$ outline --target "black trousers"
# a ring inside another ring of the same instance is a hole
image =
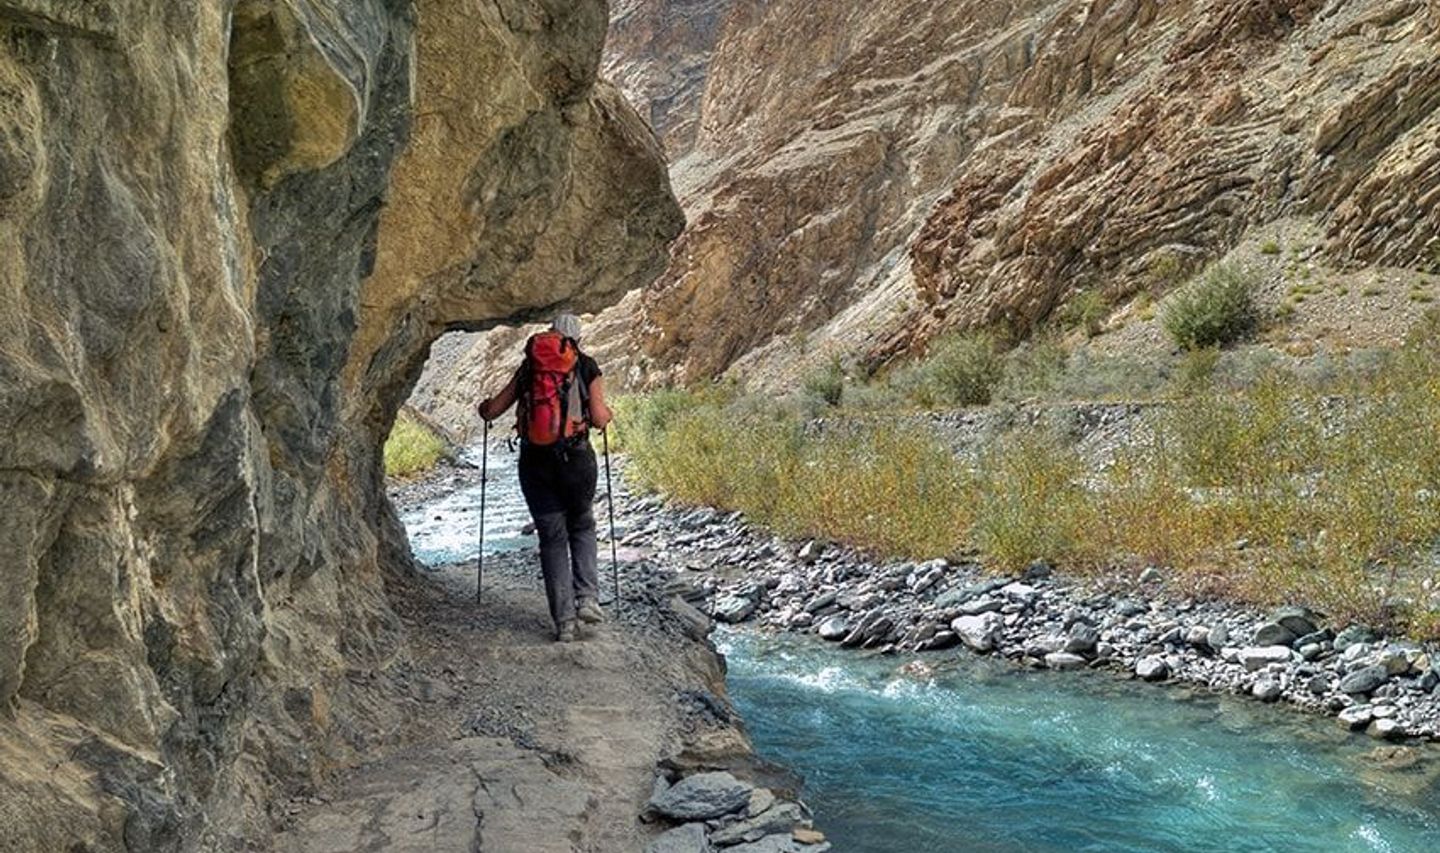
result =
[[[596,454],[586,438],[573,443],[555,447],[522,445],[518,467],[519,482],[539,538],[542,569],[551,616],[556,625],[576,619],[576,600],[598,597],[596,524],[593,511],[598,475]]]

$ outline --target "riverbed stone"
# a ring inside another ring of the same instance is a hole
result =
[[[1254,643],[1259,646],[1281,646],[1290,647],[1299,636],[1280,623],[1268,623],[1263,625],[1255,632]]]
[[[1088,664],[1085,658],[1077,654],[1061,651],[1049,653],[1044,656],[1045,663],[1049,668],[1057,670],[1073,670],[1085,668]]]
[[[794,803],[779,803],[756,817],[744,820],[712,832],[711,839],[716,846],[724,847],[742,843],[758,841],[767,836],[782,833],[788,833],[804,821],[805,817],[800,806]]]
[[[701,823],[689,823],[669,830],[652,841],[645,849],[645,853],[710,853],[715,849],[707,838],[705,825]]]
[[[1345,676],[1340,682],[1338,688],[1341,692],[1354,695],[1369,694],[1387,682],[1390,676],[1384,666],[1372,665],[1357,670]]]
[[[1208,645],[1217,652],[1226,647],[1230,640],[1230,633],[1228,627],[1223,624],[1219,624],[1211,627],[1207,640]]]
[[[745,813],[747,817],[754,817],[769,810],[777,801],[775,795],[769,788],[757,787],[752,792]]]
[[[1361,704],[1342,709],[1338,715],[1339,722],[1353,730],[1358,730],[1366,728],[1374,718],[1372,706],[1365,704]]]
[[[1005,605],[1002,599],[987,595],[964,603],[959,606],[959,610],[963,615],[972,616],[988,613],[997,612]]]
[[[739,623],[748,620],[756,611],[757,603],[753,598],[737,595],[727,595],[717,600],[712,609],[712,614],[716,620],[728,623]]]
[[[683,821],[711,819],[736,812],[748,805],[753,786],[737,779],[729,773],[720,771],[692,775],[681,780],[650,801],[649,806],[657,813],[670,819]]]
[[[1135,675],[1146,681],[1162,681],[1169,677],[1170,669],[1164,658],[1158,655],[1151,655],[1140,659],[1135,666]]]
[[[1374,633],[1364,626],[1350,625],[1340,631],[1333,641],[1333,647],[1338,651],[1344,651],[1352,646],[1374,642],[1375,638]]]
[[[966,615],[958,617],[951,622],[951,628],[966,646],[977,652],[988,652],[994,650],[1002,622],[998,614],[991,612],[978,615]]]
[[[817,634],[824,640],[835,642],[841,641],[850,631],[848,620],[840,616],[833,616],[820,623]]]
[[[1093,654],[1100,640],[1100,632],[1094,626],[1081,622],[1076,622],[1069,630],[1063,651],[1073,654],[1082,655]]]
[[[1297,638],[1317,632],[1317,618],[1313,611],[1301,606],[1286,606],[1277,609],[1270,615],[1271,622],[1279,625],[1290,631]]]
[[[1283,695],[1283,687],[1280,681],[1272,678],[1265,677],[1256,681],[1251,690],[1252,696],[1264,702],[1271,702],[1276,701]]]
[[[1404,726],[1393,718],[1379,718],[1370,723],[1367,732],[1371,737],[1382,740],[1399,739],[1405,736]]]
[[[1254,672],[1272,664],[1289,662],[1292,657],[1292,652],[1287,646],[1279,645],[1270,646],[1253,646],[1240,649],[1237,655],[1238,661],[1249,671]]]

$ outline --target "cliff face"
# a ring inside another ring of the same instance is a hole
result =
[[[1286,217],[1310,221],[1328,235],[1324,257],[1330,263],[1432,268],[1440,239],[1440,112],[1440,4],[1433,0],[1098,0],[807,2],[800,0],[665,3],[634,3],[607,54],[606,65],[669,131],[673,181],[692,222],[655,284],[599,317],[594,335],[599,353],[637,386],[705,379],[727,370],[759,384],[790,376],[835,354],[874,362],[915,347],[940,330],[1005,320],[1023,330],[1080,288],[1099,289],[1115,300],[1150,284],[1154,268],[1194,269],[1235,245],[1249,229]],[[667,73],[678,55],[703,81]]]
[[[483,328],[561,306],[595,310],[656,273],[681,222],[652,133],[597,72],[608,10],[601,0],[506,0],[478,5],[457,0],[208,0],[204,2],[0,0],[0,394],[0,541],[0,823],[3,849],[169,850],[220,847],[261,829],[246,822],[259,779],[302,780],[363,747],[391,712],[378,699],[388,670],[405,656],[383,593],[384,572],[404,567],[409,551],[382,491],[379,446],[436,337],[449,328]]]

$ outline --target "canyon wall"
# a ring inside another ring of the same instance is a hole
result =
[[[437,336],[450,329],[481,329],[563,307],[594,311],[657,274],[682,223],[653,133],[597,71],[609,8],[600,0],[197,0],[0,0],[0,506],[7,520],[0,528],[0,850],[232,850],[267,833],[262,803],[274,785],[296,787],[365,751],[400,710],[386,699],[389,674],[406,654],[383,591],[386,572],[408,570],[408,547],[383,494],[379,446]]]
[[[1114,304],[1143,289],[1162,290],[1232,248],[1251,230],[1282,219],[1303,221],[1325,234],[1321,257],[1329,265],[1440,270],[1440,0],[1001,0],[832,2],[781,0],[636,0],[620,5],[604,67],[663,130],[673,181],[690,223],[660,278],[591,322],[591,347],[622,384],[644,388],[731,375],[753,386],[783,385],[835,357],[873,368],[950,329],[999,324],[1023,333],[1080,290],[1096,290]],[[512,338],[447,343],[471,388],[490,353],[505,351]],[[424,382],[428,400],[459,400],[455,385],[437,374]]]

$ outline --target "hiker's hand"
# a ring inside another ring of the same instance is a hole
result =
[[[482,420],[488,424],[495,420],[495,416],[490,413],[493,407],[493,402],[491,398],[487,398],[477,406],[477,412]]]

